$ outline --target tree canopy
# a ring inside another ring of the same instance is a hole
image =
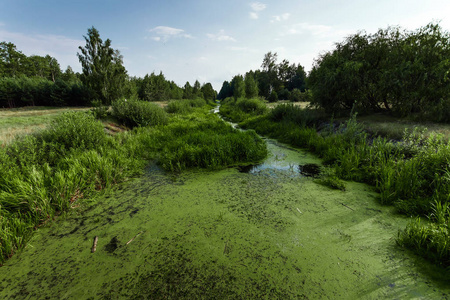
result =
[[[414,113],[434,115],[433,118],[441,120],[450,120],[450,84],[449,80],[450,60],[450,34],[442,30],[438,24],[431,23],[415,31],[403,31],[397,27],[390,27],[386,29],[380,29],[376,34],[368,34],[364,32],[359,32],[346,38],[343,42],[337,43],[334,50],[324,53],[316,60],[309,77],[309,86],[313,93],[315,103],[329,111],[354,108],[370,111],[388,110],[400,116],[404,116]]]
[[[113,101],[123,96],[125,92],[125,82],[127,78],[127,72],[123,65],[123,59],[118,50],[114,50],[111,46],[111,40],[108,39],[103,42],[97,29],[93,27],[88,29],[88,35],[84,37],[87,44],[83,47],[79,47],[80,53],[76,53],[82,66],[82,81],[92,92],[94,99],[100,100],[105,104],[109,104]]]

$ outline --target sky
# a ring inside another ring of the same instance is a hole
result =
[[[407,30],[415,30],[431,22],[439,22],[443,30],[450,31],[450,0],[379,0],[375,1],[349,0],[265,0],[257,1],[219,0],[160,0],[69,0],[0,0],[0,41],[12,42],[26,55],[50,55],[56,58],[64,71],[69,64],[75,72],[81,72],[81,65],[77,59],[78,46],[84,46],[88,28],[95,27],[103,40],[111,39],[113,48],[119,50],[124,59],[124,64],[130,76],[143,77],[147,74],[163,72],[166,78],[182,86],[188,81],[192,84],[197,80],[202,84],[210,82],[218,92],[224,81],[229,81],[236,75],[260,68],[265,54],[270,51],[277,53],[279,62],[285,58],[291,63],[301,64],[307,72],[321,53],[332,50],[335,42],[341,42],[348,36],[363,30],[370,34],[390,26],[399,26]]]

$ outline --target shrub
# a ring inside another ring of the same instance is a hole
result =
[[[91,102],[93,109],[91,110],[95,118],[100,119],[105,119],[108,115],[108,111],[109,107],[105,105],[104,106],[100,100],[95,100]]]
[[[267,107],[264,102],[263,103],[260,99],[254,98],[250,99],[240,99],[236,102],[236,106],[242,110],[243,112],[252,114],[253,115],[261,115],[267,112]]]
[[[94,149],[100,146],[105,142],[106,136],[102,123],[96,120],[93,115],[82,112],[77,112],[69,111],[56,118],[51,124],[49,128],[42,132],[42,140],[48,143],[57,144],[66,149],[74,148],[89,149]]]
[[[149,126],[165,124],[168,122],[168,117],[164,109],[153,103],[149,102],[132,99],[120,99],[122,100],[117,100],[112,103],[112,116],[118,120],[118,121],[126,126],[131,128],[141,126]]]
[[[276,122],[291,122],[302,127],[314,125],[317,121],[322,119],[323,115],[319,111],[310,109],[303,109],[299,107],[292,104],[282,104],[277,106],[269,112],[269,119]]]
[[[271,102],[277,102],[279,98],[278,99],[278,95],[275,90],[272,90],[272,91],[268,99],[270,103]]]

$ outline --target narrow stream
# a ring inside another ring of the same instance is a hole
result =
[[[217,171],[191,171],[176,175],[166,174],[155,166],[150,166],[146,175],[120,186],[97,199],[84,210],[75,210],[65,218],[39,230],[22,253],[13,257],[0,270],[0,298],[35,299],[143,299],[262,299],[409,299],[413,298],[434,299],[448,299],[450,295],[449,278],[448,274],[396,246],[394,240],[398,230],[405,227],[408,218],[396,215],[392,208],[382,206],[377,202],[378,194],[368,185],[348,182],[346,192],[333,190],[315,183],[315,177],[321,169],[321,161],[306,152],[267,139],[270,156],[261,164],[254,166],[243,166]],[[91,252],[94,236],[98,237],[96,252]]]

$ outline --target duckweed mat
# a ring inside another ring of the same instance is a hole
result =
[[[280,147],[271,150],[274,154],[268,160],[276,161],[278,167],[284,160],[288,166],[271,168],[268,161],[264,167],[243,174],[236,168],[211,172],[192,171],[173,176],[151,168],[143,177],[119,186],[82,209],[78,209],[37,232],[24,251],[10,259],[0,270],[0,298],[5,299],[305,299],[404,299],[417,298],[448,299],[450,294],[448,273],[431,265],[396,246],[394,240],[399,229],[404,228],[409,219],[394,214],[393,209],[379,205],[376,199],[379,195],[366,185],[348,182],[346,192],[332,190],[320,185],[289,166],[320,163],[314,158],[292,149]],[[96,251],[92,252],[94,237],[98,237]]]

